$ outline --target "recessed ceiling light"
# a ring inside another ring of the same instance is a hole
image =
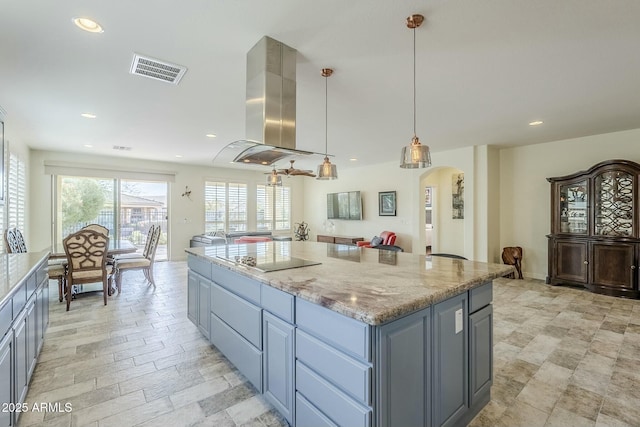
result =
[[[355,158],[350,158],[349,160],[353,162],[357,161],[359,159]]]
[[[89,144],[84,144],[84,147],[89,148],[93,148],[93,145]]]
[[[206,134],[206,137],[211,138],[216,138],[217,136],[218,135],[214,134],[208,133],[210,134]]]
[[[88,18],[73,18],[74,24],[84,31],[95,33],[101,33],[104,31],[100,24],[93,20]]]
[[[535,126],[543,124],[543,121],[533,121],[528,124],[531,126]]]
[[[88,118],[93,119],[97,117],[96,115],[89,113],[81,113],[81,116],[85,118]]]
[[[184,156],[177,154],[179,155],[175,155],[176,158],[181,158]]]

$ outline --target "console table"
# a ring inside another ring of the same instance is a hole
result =
[[[346,236],[330,235],[322,235],[318,234],[317,237],[317,242],[332,243],[339,244],[356,245],[356,242],[360,241],[364,241],[363,237]]]

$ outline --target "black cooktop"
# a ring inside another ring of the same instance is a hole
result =
[[[292,257],[282,257],[275,261],[265,261],[260,259],[260,257],[250,257],[245,256],[227,257],[218,255],[217,257],[234,263],[238,265],[242,265],[253,268],[263,272],[269,272],[317,265],[321,264],[320,262],[312,261],[304,259]]]

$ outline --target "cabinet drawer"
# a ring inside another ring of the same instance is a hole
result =
[[[339,427],[325,416],[321,411],[316,408],[299,393],[296,393],[296,426],[299,427]]]
[[[262,352],[254,347],[215,315],[211,314],[211,343],[218,348],[232,364],[236,366],[241,373],[253,384],[260,393],[262,393]]]
[[[371,404],[370,392],[371,388],[371,368],[333,348],[321,341],[304,332],[296,330],[296,357],[317,372],[321,372],[323,377],[329,380],[345,392],[365,404]]]
[[[474,288],[469,291],[469,303],[470,307],[469,312],[472,313],[488,305],[492,302],[492,282],[488,282],[478,287]]]
[[[368,427],[371,423],[371,410],[359,404],[331,384],[299,361],[296,364],[296,388],[307,400],[338,425],[342,426],[357,427]]]
[[[371,361],[370,340],[370,327],[366,324],[310,302],[297,298],[295,300],[296,322],[297,326],[318,338],[347,353],[366,361]]]
[[[257,281],[214,264],[210,267],[212,268],[213,281],[232,292],[252,302],[257,305],[261,305],[261,284]]]
[[[47,263],[43,263],[38,269],[36,273],[37,284],[39,284],[43,282],[46,278],[48,274],[48,265]]]
[[[294,296],[285,292],[272,287],[268,285],[262,284],[262,307],[273,314],[290,323],[294,323]]]
[[[23,282],[13,296],[12,301],[13,299],[13,312],[14,318],[19,315],[22,310],[26,304],[27,299],[26,288],[26,282]]]
[[[246,301],[223,288],[215,284],[212,284],[211,291],[211,311],[217,316],[225,322],[238,333],[257,348],[262,350],[262,313],[260,308]]]
[[[208,279],[212,279],[212,264],[209,262],[191,255],[188,258],[188,267],[193,271]]]
[[[317,242],[334,243],[334,238],[333,236],[317,235]]]
[[[26,284],[26,295],[27,299],[31,297],[31,296],[35,290],[38,284],[37,280],[37,276],[35,272],[34,273],[27,277]]]
[[[12,300],[8,299],[4,305],[0,309],[0,340],[11,327],[13,317],[12,314]]]

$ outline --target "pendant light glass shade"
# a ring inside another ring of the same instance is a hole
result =
[[[331,163],[328,157],[327,150],[327,144],[328,136],[327,138],[328,111],[328,86],[327,81],[328,77],[332,75],[334,69],[326,68],[322,68],[322,76],[325,77],[325,156],[324,160],[322,164],[318,166],[317,178],[315,179],[322,180],[332,180],[338,178],[337,171],[337,166],[332,164]]]
[[[411,144],[402,148],[401,157],[401,162],[400,167],[409,169],[414,168],[425,168],[431,166],[431,160],[429,147],[420,143],[418,137],[414,137]]]
[[[268,175],[267,176],[267,186],[282,186],[282,180],[281,176],[276,173],[275,168],[272,173]]]
[[[329,157],[325,157],[322,164],[318,166],[317,177],[318,180],[328,180],[337,179],[337,169],[336,165],[332,164],[328,158]]]
[[[400,167],[409,169],[418,168],[425,168],[431,166],[431,161],[429,147],[420,143],[419,139],[416,135],[416,52],[415,29],[421,25],[424,20],[422,15],[415,14],[407,18],[407,27],[413,30],[413,125],[414,135],[411,144],[402,148]]]

